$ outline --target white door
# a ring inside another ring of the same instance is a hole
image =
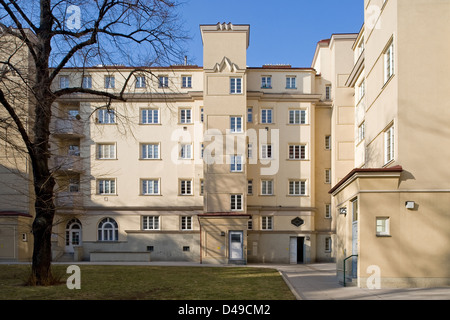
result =
[[[291,237],[290,240],[289,250],[290,254],[290,263],[293,264],[297,264],[297,238],[295,237]]]
[[[243,258],[243,231],[231,231],[229,232],[230,242],[230,260],[242,260]]]

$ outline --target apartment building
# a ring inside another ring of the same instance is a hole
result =
[[[55,120],[53,124],[53,161],[57,174],[58,188],[56,197],[58,214],[53,247],[55,258],[72,251],[78,259],[95,261],[116,260],[177,260],[207,263],[240,263],[253,262],[302,263],[334,260],[334,229],[329,191],[331,187],[330,92],[326,84],[314,68],[298,68],[287,65],[267,65],[260,67],[247,67],[246,52],[249,45],[250,26],[229,24],[201,25],[205,64],[201,67],[188,65],[148,68],[132,75],[126,89],[126,102],[107,103],[104,99],[85,94],[65,96],[55,106]],[[135,68],[99,66],[83,70],[65,69],[60,75],[55,87],[85,86],[118,92]],[[347,53],[351,54],[352,41],[347,43]]]
[[[447,0],[364,0],[365,23],[357,34],[336,34],[318,42],[311,66],[302,68],[285,65],[247,66],[246,52],[250,42],[250,25],[221,24],[200,26],[204,53],[203,66],[185,65],[145,68],[110,66],[96,66],[85,69],[65,68],[54,84],[56,88],[79,86],[119,93],[125,84],[125,103],[87,94],[71,94],[55,102],[51,144],[53,153],[51,160],[57,182],[55,198],[57,207],[52,248],[55,260],[68,257],[73,260],[108,261],[190,261],[205,263],[300,263],[336,261],[339,280],[363,287],[416,286],[448,285],[450,179],[446,164],[450,135],[448,123],[450,106],[443,97],[450,84],[447,80],[449,45],[443,40],[450,30],[444,18],[450,5]],[[7,222],[16,228],[1,240],[0,259],[24,260],[32,254],[29,249],[32,208],[17,208],[2,201],[0,223],[7,216],[20,216],[25,222]],[[0,199],[8,199],[8,188],[2,186]]]
[[[442,41],[450,30],[446,17],[450,15],[450,3],[446,1],[365,0],[365,22],[354,44],[354,67],[345,84],[354,90],[354,169],[336,183],[330,192],[335,200],[337,231],[336,249],[338,273],[342,281],[353,281],[362,287],[392,287],[449,285],[450,206],[449,171],[445,163],[449,157],[450,135],[448,121],[450,117],[448,101],[442,95],[449,87],[447,58],[450,53],[450,46]]]

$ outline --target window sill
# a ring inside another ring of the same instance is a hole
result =
[[[376,234],[376,237],[381,237],[379,238],[388,237],[393,237],[391,235],[387,234],[386,235],[382,234]]]

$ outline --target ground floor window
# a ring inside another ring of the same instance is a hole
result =
[[[101,220],[98,226],[98,240],[101,241],[117,241],[118,239],[118,227],[117,222],[113,219],[108,217]]]

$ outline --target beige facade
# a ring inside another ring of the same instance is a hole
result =
[[[449,265],[450,221],[449,202],[450,196],[449,172],[444,163],[449,156],[449,126],[441,121],[449,118],[449,104],[442,95],[449,83],[446,74],[450,71],[445,57],[450,53],[450,45],[441,41],[450,31],[445,17],[450,13],[450,3],[446,1],[407,1],[403,0],[377,1],[365,1],[365,23],[354,44],[354,66],[346,84],[355,91],[354,141],[354,170],[336,184],[332,190],[337,216],[337,263],[339,278],[354,281],[361,287],[376,287],[433,286],[449,284]]]
[[[447,0],[365,0],[364,5],[365,23],[358,34],[337,34],[318,42],[311,67],[298,68],[287,65],[248,67],[246,53],[250,43],[250,25],[224,24],[200,26],[204,52],[203,66],[184,65],[146,68],[96,66],[83,70],[64,68],[54,87],[81,86],[119,93],[130,75],[125,91],[126,102],[117,102],[86,94],[73,94],[62,98],[56,103],[52,128],[52,165],[57,178],[56,201],[58,212],[55,222],[53,244],[54,258],[99,261],[194,261],[204,263],[300,263],[336,261],[339,279],[365,287],[448,285],[450,178],[445,162],[449,157],[450,133],[447,123],[450,107],[443,96],[449,84],[447,80],[449,45],[443,40],[450,30],[443,13],[450,13]],[[19,210],[1,205],[5,213]],[[31,209],[21,212],[33,216]]]

